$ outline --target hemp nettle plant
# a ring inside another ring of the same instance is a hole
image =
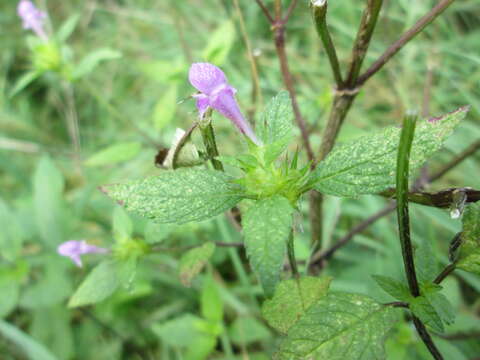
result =
[[[321,145],[317,156],[310,142],[311,133],[301,114],[285,47],[285,34],[288,22],[299,1],[293,0],[285,10],[280,0],[275,0],[275,11],[271,11],[262,0],[256,0],[271,27],[286,91],[280,91],[267,105],[253,128],[243,115],[236,100],[237,93],[222,70],[210,63],[192,63],[188,80],[198,92],[193,94],[199,115],[187,131],[179,130],[171,148],[161,162],[163,169],[155,176],[123,183],[103,186],[101,190],[127,210],[161,224],[179,224],[206,220],[227,213],[243,235],[243,243],[223,243],[207,242],[189,250],[180,260],[180,278],[187,286],[209,261],[217,246],[244,247],[251,269],[256,275],[264,293],[262,313],[268,324],[283,336],[274,355],[275,359],[385,359],[384,344],[392,328],[403,316],[411,320],[433,358],[444,359],[430,333],[438,334],[455,320],[455,313],[442,290],[441,281],[458,269],[480,275],[480,204],[480,192],[469,188],[446,189],[437,193],[424,192],[424,187],[452,168],[472,153],[468,152],[455,159],[437,174],[422,176],[415,182],[410,181],[422,166],[443,144],[469,112],[467,105],[439,117],[422,118],[412,111],[406,115],[401,126],[391,126],[348,143],[335,145],[338,133],[361,87],[411,40],[455,1],[442,0],[423,17],[363,73],[362,67],[382,6],[383,0],[367,0],[348,68],[343,74],[327,24],[327,0],[310,0],[313,22],[328,56],[335,83],[335,94],[329,119],[324,129]],[[403,280],[393,276],[372,274],[375,281],[393,300],[383,304],[367,295],[329,290],[332,278],[320,274],[335,251],[371,223],[395,209],[397,211],[399,238],[405,269]],[[82,266],[80,255],[92,253],[102,254],[105,258],[87,277],[70,300],[69,306],[74,307],[92,304],[107,298],[121,285],[133,281],[137,262],[156,250],[155,243],[132,238],[132,224],[120,207],[114,219],[116,244],[112,249],[105,249],[79,241],[70,241],[58,247],[58,252]],[[369,194],[394,199],[393,204],[358,227],[330,249],[322,245],[322,218],[328,210],[321,207],[324,194],[352,198]],[[421,246],[421,239],[410,239],[409,202],[446,209],[463,224],[463,230],[452,240],[448,264],[443,271],[436,273],[434,256]],[[230,120],[243,136],[246,145],[233,156],[221,156],[222,139],[216,139],[212,119],[213,110]],[[308,196],[310,206],[311,256],[307,262],[298,263],[295,254],[295,239],[301,227],[295,216],[301,212],[300,204]],[[221,315],[207,312],[200,325],[204,335],[197,348],[204,358],[213,350],[222,327]],[[21,9],[25,23],[37,33],[36,56],[40,56],[46,46],[55,48],[40,24],[45,14],[24,15],[28,10]],[[195,130],[201,134],[205,149],[198,150],[190,139]],[[296,144],[295,123],[300,129],[302,143]],[[209,276],[204,285],[207,289],[216,286]],[[64,29],[62,39],[70,32]],[[255,60],[251,62],[255,74]]]

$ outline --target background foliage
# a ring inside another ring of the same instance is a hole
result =
[[[253,117],[263,108],[255,108],[249,66],[233,2],[226,0],[136,1],[40,1],[48,8],[53,28],[58,29],[64,21],[78,15],[78,23],[68,41],[77,61],[98,47],[118,51],[122,56],[99,65],[72,86],[80,133],[81,152],[75,155],[71,142],[68,101],[59,83],[52,76],[41,77],[15,96],[9,96],[16,82],[29,68],[27,37],[16,14],[14,0],[0,3],[0,90],[0,225],[0,355],[1,359],[200,359],[209,356],[213,359],[268,359],[279,340],[274,323],[267,324],[261,317],[260,303],[264,297],[259,284],[249,270],[242,250],[220,247],[212,250],[209,242],[240,242],[239,233],[223,215],[209,222],[176,226],[154,224],[123,212],[97,189],[99,185],[137,179],[160,172],[153,164],[157,149],[170,144],[176,127],[188,128],[195,116],[193,101],[178,102],[194,92],[186,80],[190,62],[207,60],[221,66],[237,90],[243,111]],[[386,68],[366,85],[343,127],[340,143],[389,125],[396,125],[406,109],[423,107],[424,89],[428,87],[429,113],[436,116],[466,104],[473,106],[470,114],[440,152],[428,164],[433,171],[480,137],[480,5],[475,1],[458,1],[428,29],[398,54]],[[392,301],[369,274],[386,274],[400,277],[403,268],[393,215],[376,222],[331,258],[322,274],[335,276],[330,289],[366,294],[384,302]],[[316,131],[311,141],[317,149],[332,97],[332,81],[325,54],[314,31],[306,2],[301,1],[288,26],[287,48],[303,115]],[[82,270],[56,254],[56,246],[65,240],[82,239],[108,248],[121,241],[138,238],[157,244],[158,252],[140,260],[135,271],[123,269],[105,292],[108,299],[93,307],[67,308],[68,299],[100,257],[90,256]],[[458,318],[436,341],[448,359],[471,360],[480,354],[479,340],[457,336],[459,331],[478,334],[480,330],[480,278],[461,271],[443,283]],[[258,63],[264,104],[283,87],[269,27],[254,1],[240,1],[248,32]],[[451,219],[446,211],[412,205],[413,238],[422,239],[437,255],[432,267],[439,268],[447,263],[446,255],[450,240],[461,228],[460,221]],[[434,5],[435,1],[387,1],[366,61],[372,61],[402,32]],[[366,196],[355,199],[328,197],[324,234],[327,247],[359,222],[385,205],[385,199]],[[359,0],[330,1],[329,22],[342,63],[347,61],[363,6]],[[430,359],[407,322],[396,326],[387,344],[388,359]],[[477,153],[429,188],[433,190],[455,186],[480,187],[479,158]],[[244,146],[229,122],[215,118],[218,144],[223,155],[234,155]],[[308,257],[308,222],[300,218],[305,230],[297,235],[297,255],[301,259]],[[200,254],[185,259],[183,249],[204,244]],[[202,264],[187,265],[199,257]]]

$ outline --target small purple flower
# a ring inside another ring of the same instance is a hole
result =
[[[82,267],[81,255],[92,253],[103,254],[108,253],[107,249],[88,244],[85,240],[78,241],[74,240],[70,240],[59,245],[57,249],[58,254],[68,257],[79,267]]]
[[[249,138],[257,145],[261,144],[249,124],[243,116],[240,110],[237,102],[235,98],[236,89],[229,85],[225,75],[221,69],[209,63],[193,63],[190,68],[189,75],[189,82],[201,93],[193,95],[197,100],[197,108],[202,118],[209,107],[214,109],[227,118],[231,120],[240,131]]]
[[[39,37],[45,41],[49,40],[44,29],[44,21],[47,17],[46,13],[40,10],[36,7],[32,1],[26,0],[20,0],[17,8],[17,12],[19,16],[23,21],[23,29],[30,29]]]

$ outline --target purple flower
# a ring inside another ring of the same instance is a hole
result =
[[[28,0],[21,0],[18,5],[17,10],[18,15],[23,21],[23,29],[31,29],[39,37],[45,41],[49,40],[44,29],[44,21],[47,17],[46,13],[38,9],[34,4],[34,3]]]
[[[216,110],[221,114],[232,121],[239,130],[257,145],[261,144],[247,121],[243,116],[240,110],[237,102],[235,98],[236,89],[229,85],[225,75],[221,69],[209,63],[193,63],[190,68],[189,75],[189,82],[201,93],[193,95],[197,100],[197,108],[202,118],[206,111],[210,107]]]
[[[88,244],[87,244],[85,240],[78,241],[74,240],[70,240],[59,245],[57,249],[58,254],[68,257],[79,267],[82,267],[81,255],[92,253],[103,254],[108,253],[107,249]]]

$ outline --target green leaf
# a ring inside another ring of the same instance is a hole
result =
[[[114,261],[106,260],[99,264],[90,272],[70,299],[68,305],[70,307],[77,307],[97,303],[109,297],[119,286],[119,281],[117,273],[117,265]]]
[[[9,97],[12,98],[24,89],[31,83],[39,77],[41,76],[41,73],[37,71],[29,71],[23,75],[18,79],[10,92]]]
[[[206,47],[203,51],[201,56],[208,62],[216,64],[217,66],[221,66],[225,62],[235,40],[236,36],[236,32],[235,27],[231,21],[227,20],[220,25],[214,32],[209,35],[209,41]]]
[[[80,14],[72,14],[67,20],[62,23],[56,35],[58,41],[60,42],[64,42],[68,39],[75,29],[80,19]]]
[[[0,279],[0,318],[6,317],[14,310],[18,303],[20,290],[20,286],[17,282],[17,280],[9,276],[2,276]]]
[[[187,287],[191,286],[191,283],[194,277],[199,274],[213,254],[215,250],[215,244],[212,242],[207,242],[201,246],[192,249],[188,251],[184,254],[180,260],[179,271],[181,283]]]
[[[85,161],[85,165],[91,167],[110,165],[118,164],[119,163],[128,161],[137,156],[141,149],[141,143],[137,142],[127,142],[123,143],[120,143],[109,146],[97,152],[91,156]]]
[[[290,97],[288,91],[281,91],[270,101],[257,124],[256,131],[258,135],[265,145],[266,147],[265,154],[266,162],[268,163],[276,159],[285,149],[293,137],[293,122],[292,124],[293,114]]]
[[[36,341],[27,334],[20,329],[4,321],[0,320],[0,334],[5,338],[9,340],[17,346],[20,351],[24,353],[29,360],[59,360],[50,351],[41,344]]]
[[[120,58],[123,55],[118,51],[107,48],[104,48],[95,50],[84,57],[75,67],[72,75],[74,80],[79,79],[91,73],[101,62]]]
[[[21,256],[21,252],[23,244],[24,236],[25,236],[22,228],[14,212],[7,205],[0,197],[0,256],[9,261],[13,261]]]
[[[332,293],[320,298],[288,332],[287,338],[281,343],[279,351],[274,359],[285,360],[323,359],[334,360],[362,360],[385,359],[384,340],[397,319],[395,308],[390,307],[379,304],[367,296],[357,294],[341,293]]]
[[[390,295],[396,299],[402,301],[408,302],[412,297],[409,290],[408,286],[402,282],[390,277],[379,275],[372,275],[372,277],[383,290]]]
[[[153,115],[153,120],[154,126],[156,130],[161,130],[167,125],[172,122],[174,118],[177,106],[178,98],[177,89],[177,85],[172,85],[166,90],[156,104],[154,108]]]
[[[267,296],[272,295],[276,285],[279,280],[285,257],[286,249],[286,243],[291,230],[293,209],[286,198],[279,196],[272,197],[257,201],[248,210],[244,215],[243,226],[247,255],[253,270],[258,276]]]
[[[409,307],[413,314],[417,317],[426,325],[430,327],[434,330],[441,333],[444,329],[442,321],[440,317],[428,299],[424,296],[419,296],[412,299],[409,303]]]
[[[199,169],[181,169],[173,171],[165,171],[157,176],[122,184],[108,185],[101,189],[128,210],[153,220],[159,223],[182,223],[205,220],[213,217],[233,207],[242,199],[239,186],[234,184],[231,177],[219,171]]]
[[[201,296],[201,313],[204,318],[213,324],[217,324],[223,322],[223,303],[218,287],[211,274],[204,279]]]
[[[459,252],[457,268],[480,275],[480,203],[472,203],[467,206],[462,217],[463,229],[461,236],[462,243]]]
[[[115,240],[119,242],[130,239],[133,233],[133,224],[129,216],[121,206],[115,206],[113,213],[112,223],[112,227]]]
[[[420,283],[427,283],[432,282],[435,278],[439,271],[435,251],[434,251],[430,242],[428,239],[422,239],[419,244],[415,251],[415,260],[417,276]]]
[[[57,245],[64,241],[62,223],[64,217],[62,196],[64,188],[64,179],[62,174],[49,157],[43,157],[39,162],[35,171],[33,180],[35,219],[37,228],[44,243],[52,247]]]
[[[271,339],[271,334],[267,327],[259,321],[253,317],[238,317],[232,324],[229,330],[229,337],[234,344],[242,346],[246,346],[253,343]]]
[[[455,310],[450,302],[444,294],[438,292],[432,293],[434,294],[427,295],[428,300],[435,310],[441,319],[443,323],[449,325],[454,323],[456,316]]]
[[[399,142],[401,129],[397,127],[389,127],[378,133],[362,137],[352,142],[336,147],[324,161],[320,163],[312,174],[311,180],[314,188],[318,191],[323,193],[337,196],[352,197],[364,194],[375,194],[395,185],[395,176],[397,149]],[[412,146],[410,158],[410,170],[420,167],[431,155],[442,147],[444,141],[453,131],[456,126],[467,114],[469,107],[463,107],[453,112],[429,121],[424,121],[418,124]]]
[[[262,315],[268,322],[270,326],[282,333],[286,334],[291,326],[295,324],[314,303],[322,297],[326,295],[332,279],[328,277],[301,277],[299,280],[295,279],[286,280],[279,283],[275,291],[273,298],[265,301],[262,307]]]
[[[152,325],[153,332],[162,339],[165,343],[175,347],[188,346],[193,339],[199,336],[199,328],[198,324],[204,320],[192,314],[184,314],[177,318],[175,318],[164,323],[156,323]]]

